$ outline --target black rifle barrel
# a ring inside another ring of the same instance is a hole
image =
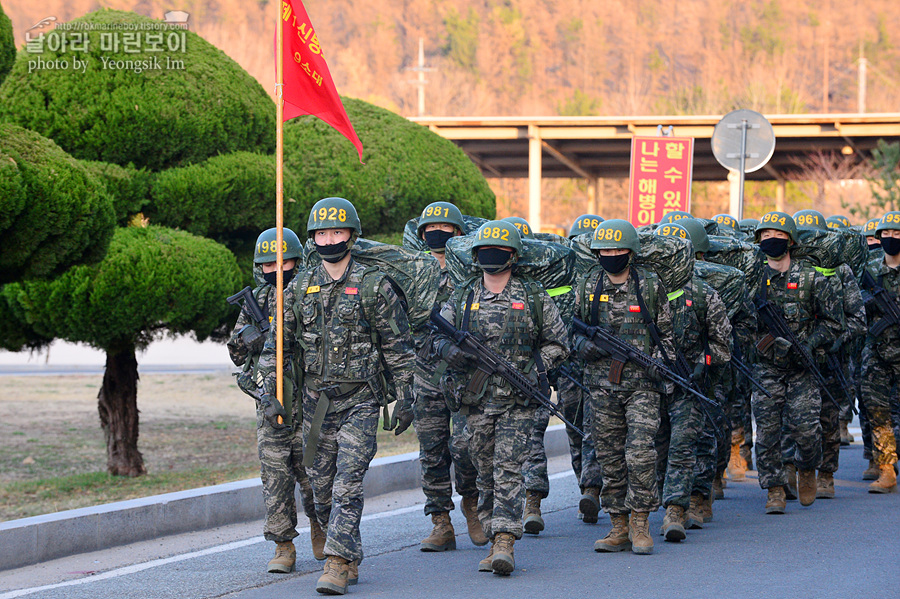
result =
[[[247,286],[237,293],[226,298],[227,302],[234,305],[238,305],[243,302],[245,308],[261,332],[264,333],[268,331],[270,327],[268,320],[263,313],[257,302],[253,296],[251,287]]]

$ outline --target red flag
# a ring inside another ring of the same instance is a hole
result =
[[[283,59],[284,84],[283,88],[284,110],[283,120],[287,121],[298,116],[307,114],[316,116],[334,128],[355,145],[362,163],[363,147],[348,117],[326,64],[320,43],[301,0],[283,0],[281,12],[284,44]]]

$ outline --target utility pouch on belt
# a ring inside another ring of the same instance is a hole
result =
[[[312,467],[315,458],[322,424],[331,407],[334,402],[353,395],[361,388],[364,383],[354,383],[342,383],[316,390],[308,389],[309,393],[312,397],[317,398],[317,403],[304,449],[304,454],[302,463],[303,467]]]

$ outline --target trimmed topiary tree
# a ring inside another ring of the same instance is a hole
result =
[[[154,171],[194,163],[215,155],[243,150],[273,153],[275,144],[275,106],[260,84],[229,57],[193,32],[179,30],[162,30],[162,51],[151,51],[146,35],[160,30],[138,29],[140,44],[137,52],[125,52],[124,31],[112,27],[116,24],[151,27],[161,25],[160,21],[127,12],[103,10],[75,19],[71,23],[93,24],[86,53],[68,48],[54,52],[46,42],[43,54],[23,52],[0,90],[0,117],[50,137],[76,158],[144,167]],[[105,50],[100,38],[104,33],[107,47],[113,41],[122,42],[117,52]],[[74,72],[74,58],[87,62],[84,72]],[[61,35],[66,32],[52,31],[45,36]]]
[[[492,219],[496,215],[495,197],[480,171],[456,145],[423,127],[413,123],[394,113],[359,100],[344,98],[344,105],[364,146],[365,167],[359,164],[356,150],[342,135],[320,120],[311,116],[299,117],[286,123],[284,138],[285,169],[293,172],[304,195],[298,198],[301,214],[306,214],[317,199],[334,195],[345,197],[354,203],[362,221],[364,236],[401,231],[409,218],[420,215],[426,205],[435,201],[449,201],[459,206],[463,213]]]
[[[3,10],[2,5],[0,5],[0,83],[1,85],[15,62],[16,52],[13,29],[11,21]]]
[[[111,163],[96,161],[80,160],[81,165],[103,183],[107,192],[113,199],[116,218],[117,223],[121,226],[127,225],[133,216],[139,214],[150,201],[150,190],[155,174],[145,169],[137,169],[132,165],[121,166]]]
[[[99,413],[107,444],[108,470],[113,475],[137,476],[147,472],[138,446],[137,367],[135,352],[163,335],[190,334],[201,341],[221,327],[230,310],[224,298],[240,288],[241,275],[233,255],[227,248],[208,239],[161,227],[130,227],[117,229],[105,258],[98,265],[74,267],[53,281],[31,281],[8,285],[0,292],[0,302],[6,300],[7,306],[0,309],[0,314],[17,312],[38,335],[47,339],[59,338],[87,344],[107,352],[106,367],[98,399]]]
[[[47,277],[61,272],[72,265],[100,260],[105,252],[115,226],[113,202],[102,183],[81,164],[62,150],[52,141],[15,125],[0,124],[0,284],[31,277]]]

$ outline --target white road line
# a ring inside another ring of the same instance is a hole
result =
[[[158,567],[191,559],[238,549],[266,541],[263,536],[249,539],[234,542],[197,551],[120,568],[83,578],[42,586],[16,590],[0,594],[0,599],[12,599],[43,591],[73,586],[120,577]],[[421,510],[424,504],[420,504],[410,506],[364,516],[362,521],[369,521],[382,519]],[[549,476],[550,481],[574,474],[572,469]],[[309,532],[309,527],[298,529],[298,533]],[[457,501],[461,499],[457,494],[452,498]]]

